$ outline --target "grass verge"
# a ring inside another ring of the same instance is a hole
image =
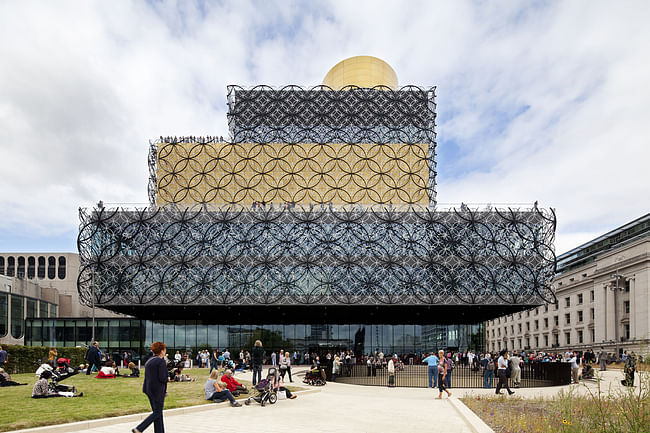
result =
[[[650,432],[650,371],[641,372],[639,386],[616,391],[610,393],[601,391],[600,380],[596,391],[589,390],[585,395],[579,395],[575,387],[566,392],[562,391],[556,396],[550,399],[529,399],[499,396],[465,398],[461,400],[498,433],[519,433],[528,432],[551,433],[646,433]]]
[[[31,399],[31,390],[36,380],[34,374],[16,374],[11,376],[16,382],[29,384],[25,386],[0,388],[0,432],[43,426],[147,412],[151,411],[147,397],[142,392],[143,378],[94,379],[94,376],[78,375],[65,380],[62,384],[75,386],[79,391],[85,393],[82,398]],[[204,386],[208,373],[208,369],[186,370],[191,376],[196,378],[197,382],[169,383],[165,407],[167,409],[206,404],[214,404],[204,400]],[[237,380],[250,388],[250,383],[236,376]],[[300,390],[304,388],[290,386],[291,391]],[[245,394],[237,399],[247,398]]]

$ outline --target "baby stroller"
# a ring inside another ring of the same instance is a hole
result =
[[[245,402],[246,405],[250,405],[252,399],[264,406],[266,402],[273,404],[277,402],[277,370],[274,368],[269,368],[268,373],[266,378],[259,381],[253,390],[254,394],[247,398]]]
[[[62,384],[58,383],[69,377],[78,374],[78,371],[71,369],[74,372],[67,372],[61,373],[57,370],[52,370],[52,377],[50,382],[48,386],[51,392],[71,392],[75,394],[77,393],[76,387]]]
[[[59,381],[78,374],[79,373],[79,369],[70,366],[70,359],[64,358],[57,358],[57,367],[55,371],[59,376]]]
[[[73,371],[64,371],[60,373],[58,369],[53,369],[48,363],[41,364],[36,372],[36,377],[40,378],[42,373],[45,371],[51,372],[51,378],[48,384],[48,388],[51,393],[62,392],[69,392],[76,393],[77,391],[75,387],[62,384],[58,383],[69,377],[78,374],[77,370],[71,368],[69,369]]]
[[[305,378],[303,382],[309,385],[316,386],[322,386],[326,384],[326,373],[324,369],[320,367],[315,367],[306,373]]]

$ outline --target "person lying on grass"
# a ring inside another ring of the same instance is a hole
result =
[[[2,368],[0,368],[0,387],[17,386],[23,385],[27,385],[28,384],[24,384],[18,383],[12,380],[10,375]]]

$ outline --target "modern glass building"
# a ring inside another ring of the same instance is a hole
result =
[[[348,348],[362,354],[378,349],[388,352],[418,352],[440,348],[484,348],[483,320],[555,301],[550,283],[555,271],[554,239],[555,214],[539,207],[438,206],[436,199],[435,88],[398,87],[396,74],[384,61],[371,57],[357,57],[341,61],[327,75],[323,85],[312,88],[259,86],[249,89],[230,85],[228,95],[230,137],[161,137],[151,143],[149,161],[149,206],[142,208],[104,208],[80,209],[81,226],[78,241],[81,265],[78,287],[81,301],[140,319],[107,324],[108,345],[139,342],[140,348],[160,338],[173,347],[244,347],[258,334],[268,347],[302,350],[317,348]],[[61,332],[86,336],[87,323],[76,322]],[[40,333],[60,327],[52,322],[33,322]]]
[[[362,354],[377,350],[387,353],[420,353],[437,348],[479,348],[484,346],[484,328],[482,324],[468,325],[427,325],[301,324],[226,324],[218,325],[196,320],[165,320],[161,321],[118,319],[96,319],[95,336],[101,347],[111,351],[131,351],[144,354],[153,341],[164,341],[168,346],[178,349],[194,349],[205,347],[235,350],[242,348],[249,350],[256,338],[263,340],[267,351],[294,350],[302,354],[306,351],[317,352],[336,349],[351,350]],[[86,345],[92,338],[92,321],[85,319],[34,319],[27,321],[25,344],[32,346],[66,346],[70,347]]]

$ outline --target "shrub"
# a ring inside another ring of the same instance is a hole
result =
[[[12,345],[3,345],[2,347],[7,351],[9,356],[7,364],[5,368],[10,374],[35,372],[42,360],[47,360],[50,347]],[[58,357],[69,358],[72,366],[77,366],[85,362],[86,348],[70,347],[57,347]]]

